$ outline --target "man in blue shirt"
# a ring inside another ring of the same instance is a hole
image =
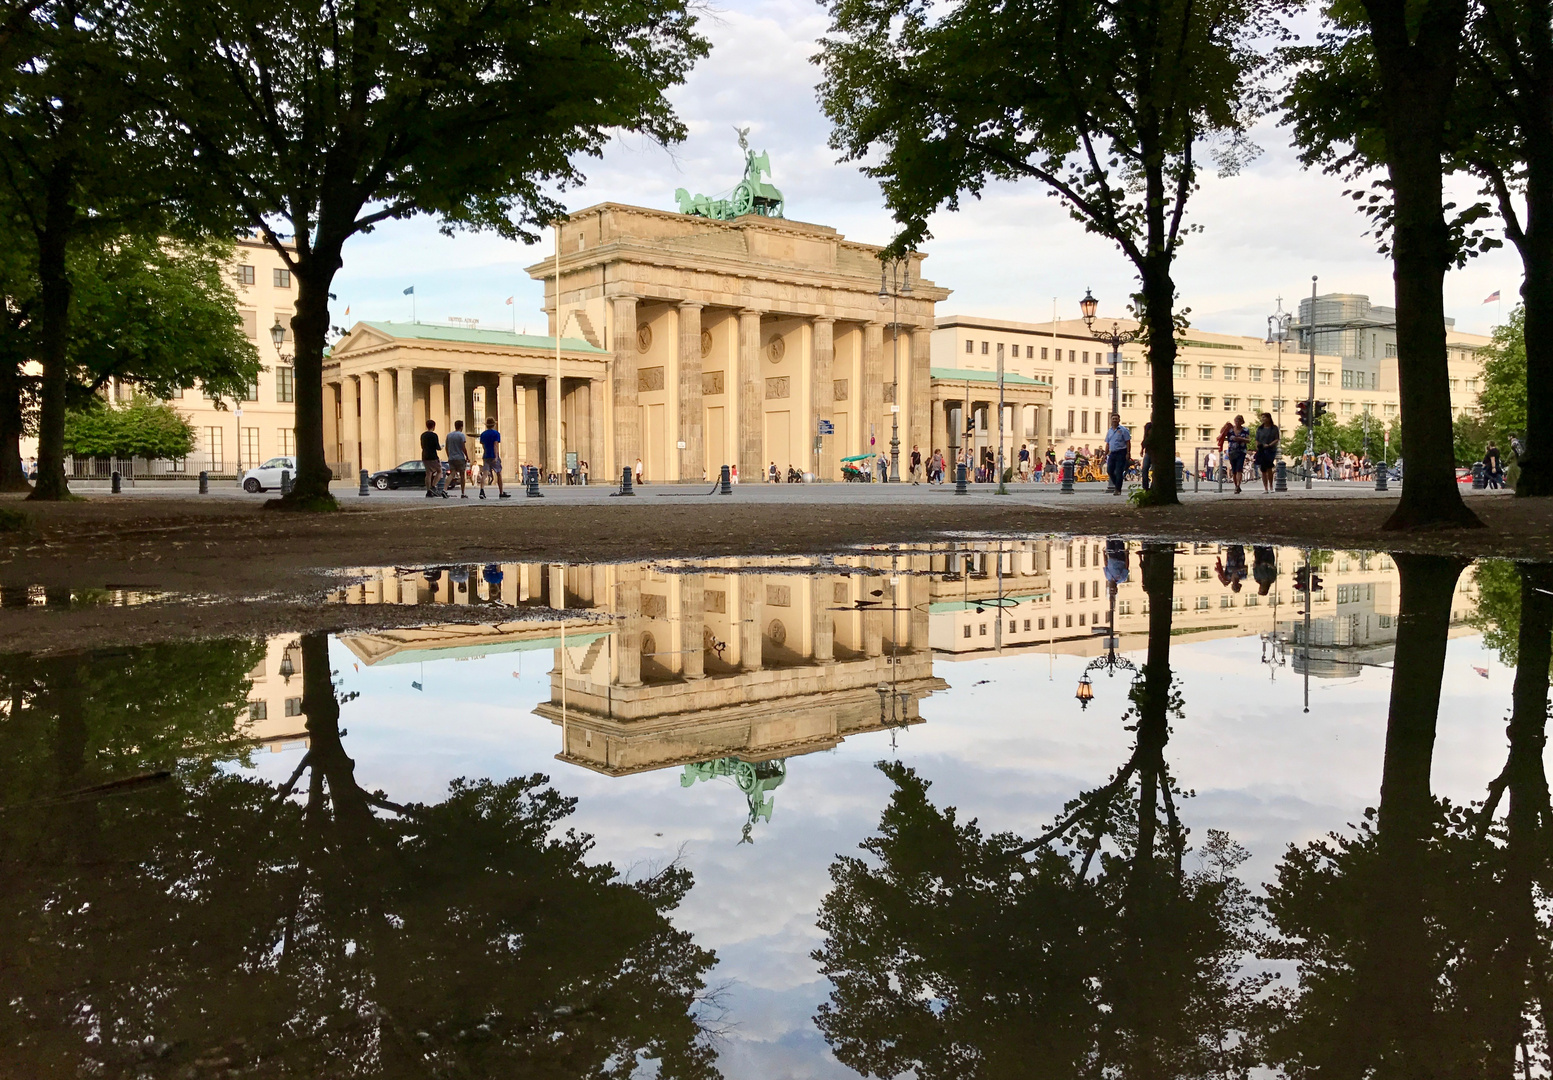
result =
[[[479,439],[482,449],[482,464],[479,481],[479,499],[486,499],[485,486],[488,478],[494,479],[500,498],[506,499],[512,497],[503,490],[502,473],[502,466],[499,454],[499,445],[502,439],[496,426],[496,418],[488,416],[485,421],[485,430],[480,433]]]
[[[1106,433],[1105,442],[1107,453],[1107,471],[1109,479],[1109,489],[1112,495],[1121,495],[1122,485],[1130,457],[1130,430],[1122,425],[1120,415],[1113,413],[1110,418],[1110,427]]]

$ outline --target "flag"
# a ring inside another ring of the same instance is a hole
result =
[[[1497,290],[1483,301],[1484,304],[1493,303],[1499,303],[1501,296],[1500,290]]]
[[[412,286],[407,288],[403,291],[403,295],[413,295],[415,292],[415,288],[412,284]]]
[[[510,307],[514,301],[514,296],[509,296],[504,303]]]
[[[350,313],[351,309],[349,305],[348,305],[344,313],[345,316],[348,317]]]
[[[415,690],[419,691],[423,690],[422,682],[417,681],[412,681],[411,686]]]
[[[1474,671],[1487,680],[1489,676],[1488,668],[1475,665],[1471,665]]]

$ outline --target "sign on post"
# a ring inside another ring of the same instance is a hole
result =
[[[832,421],[821,419],[818,422],[818,435],[834,435],[834,425]]]

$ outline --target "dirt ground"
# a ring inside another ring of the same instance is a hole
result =
[[[943,540],[973,532],[1035,537],[1056,533],[1460,554],[1553,560],[1553,501],[1479,497],[1470,502],[1488,528],[1412,534],[1381,533],[1392,500],[1298,498],[1223,500],[1141,511],[1106,501],[1051,507],[949,499],[897,504],[688,502],[652,501],[572,505],[518,501],[470,514],[409,502],[351,505],[335,515],[292,515],[233,500],[94,498],[63,504],[0,503],[26,511],[29,525],[19,533],[0,534],[0,592],[14,605],[23,588],[145,588],[187,595],[193,602],[124,608],[0,607],[0,651],[78,648],[143,640],[373,626],[426,620],[424,609],[322,605],[330,570],[349,567],[515,561],[611,561],[668,556],[818,554],[861,544]]]

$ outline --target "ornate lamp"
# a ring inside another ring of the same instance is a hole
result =
[[[1094,695],[1092,683],[1087,670],[1080,677],[1075,698],[1081,703],[1081,708],[1086,709]]]
[[[1092,328],[1098,306],[1098,302],[1088,287],[1086,293],[1080,302],[1082,316],[1087,328]]]
[[[273,344],[278,352],[285,341],[286,329],[277,316],[275,323],[270,330],[270,334]]]

